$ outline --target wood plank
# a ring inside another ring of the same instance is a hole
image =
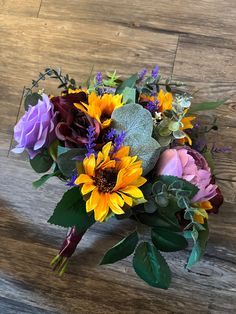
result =
[[[235,24],[236,4],[234,0],[227,0],[223,1],[215,0],[203,0],[199,2],[195,2],[191,0],[178,0],[172,1],[158,0],[150,0],[147,4],[140,0],[135,0],[127,2],[126,0],[115,1],[99,0],[101,1],[92,0],[88,1],[84,0],[71,0],[69,3],[62,0],[43,0],[39,15],[41,17],[51,19],[57,19],[75,21],[91,21],[98,25],[102,21],[106,20],[113,24],[124,25],[128,25],[132,27],[147,29],[152,29],[153,32],[158,31],[177,33],[189,33],[205,35],[224,38],[235,38]]]
[[[0,0],[1,12],[3,14],[14,15],[21,16],[26,17],[24,16],[31,17],[37,17],[39,12],[41,2],[43,1],[39,0],[16,0],[18,1],[12,0]]]

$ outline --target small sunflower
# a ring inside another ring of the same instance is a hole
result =
[[[172,93],[168,92],[165,93],[163,89],[160,89],[159,93],[155,95],[150,96],[150,95],[141,94],[140,99],[141,102],[150,102],[155,103],[157,100],[157,108],[156,112],[163,112],[166,110],[172,110],[172,107],[173,97]]]
[[[116,153],[112,154],[112,142],[108,142],[98,154],[97,157],[93,154],[83,160],[84,174],[80,174],[75,181],[75,184],[82,185],[81,192],[84,195],[90,194],[86,202],[86,212],[94,211],[95,220],[102,222],[108,215],[110,211],[117,215],[124,214],[123,208],[126,203],[130,208],[133,204],[134,199],[144,198],[143,194],[139,187],[147,181],[142,175],[141,161],[137,161],[137,156],[129,157],[129,146],[122,146]]]
[[[79,104],[74,104],[77,108],[86,113],[93,118],[95,118],[100,124],[102,128],[106,128],[110,126],[111,122],[111,116],[113,111],[123,105],[122,100],[122,95],[118,95],[106,94],[99,96],[94,92],[92,92],[88,97],[88,104],[83,103]]]
[[[182,124],[182,128],[181,126],[180,130],[183,131],[187,129],[192,129],[193,127],[192,121],[196,118],[193,116],[188,116],[190,117],[186,117],[182,118],[181,122]],[[185,132],[185,137],[183,139],[179,139],[179,143],[182,144],[186,143],[187,142],[190,144],[188,145],[192,145],[192,141],[188,134],[185,131],[184,134]]]
[[[195,219],[193,220],[201,224],[204,224],[204,220],[205,218],[208,219],[208,215],[207,210],[211,210],[213,208],[210,202],[211,201],[202,201],[204,202],[194,203],[193,206],[194,207],[198,208],[199,213],[195,213],[193,218]]]

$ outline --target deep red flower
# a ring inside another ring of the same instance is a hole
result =
[[[74,104],[75,103],[87,102],[87,95],[84,91],[77,92],[79,93],[68,94],[51,98],[51,101],[54,105],[54,110],[58,112],[58,122],[55,129],[55,132],[58,139],[64,142],[66,147],[77,147],[82,144],[82,145],[87,144],[88,141],[87,134],[89,126],[93,127],[95,131],[95,139],[99,136],[100,130],[100,126],[97,120],[93,118],[91,118],[88,114],[83,112],[75,107]]]

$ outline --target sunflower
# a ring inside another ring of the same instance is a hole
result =
[[[182,124],[182,128],[181,126],[180,130],[183,131],[186,129],[192,129],[193,127],[192,121],[196,118],[193,116],[188,116],[190,117],[186,117],[182,118],[181,122]],[[185,144],[183,143],[188,142],[190,146],[191,144],[192,146],[192,141],[188,134],[185,131],[184,134],[185,132],[185,137],[183,139],[179,139],[179,143],[181,144]]]
[[[211,201],[202,201],[204,202],[194,203],[193,206],[194,207],[198,208],[198,212],[195,213],[193,218],[195,219],[193,220],[201,224],[204,224],[204,220],[205,218],[208,219],[208,215],[207,210],[211,210],[213,208],[210,202]]]
[[[99,96],[94,92],[92,92],[88,97],[88,104],[83,103],[79,104],[74,104],[77,108],[86,113],[93,118],[95,118],[100,124],[102,128],[106,128],[110,126],[111,122],[111,116],[113,111],[123,105],[122,100],[122,95],[118,95],[106,94]]]
[[[172,110],[172,106],[173,98],[172,93],[168,92],[165,93],[163,89],[160,89],[159,93],[155,95],[150,96],[150,95],[141,94],[140,97],[140,101],[143,102],[150,102],[155,103],[156,99],[158,101],[157,106],[157,112],[163,112],[166,110]]]
[[[133,206],[135,198],[136,199],[144,198],[143,194],[139,187],[145,183],[146,179],[141,176],[142,172],[141,161],[137,161],[137,156],[129,157],[130,146],[122,146],[116,153],[111,154],[113,147],[112,142],[108,142],[98,154],[97,157],[93,154],[83,160],[84,173],[79,175],[75,181],[75,184],[82,185],[81,192],[84,195],[88,195],[86,203],[86,212],[94,211],[95,220],[102,222],[107,217],[110,212],[119,215],[125,213],[123,208],[126,203],[129,207]]]

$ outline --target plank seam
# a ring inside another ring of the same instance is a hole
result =
[[[37,18],[39,18],[40,11],[42,6],[42,2],[43,0],[40,1],[39,9],[37,13]]]
[[[174,57],[173,64],[171,72],[171,80],[173,76],[175,63],[178,50],[179,46],[180,38],[181,35],[178,35],[176,47],[175,53]]]

